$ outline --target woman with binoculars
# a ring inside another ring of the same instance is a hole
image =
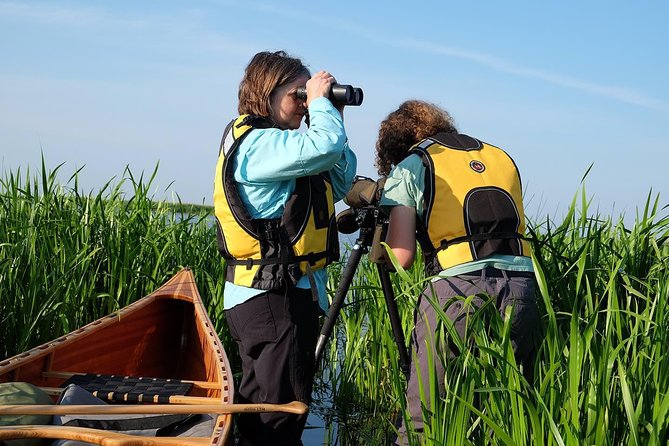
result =
[[[314,353],[318,331],[319,300],[322,308],[327,308],[325,289],[327,278],[325,267],[340,256],[333,204],[340,200],[350,188],[356,169],[356,157],[349,147],[343,121],[344,104],[335,105],[327,98],[336,79],[325,70],[312,75],[303,63],[282,51],[257,53],[249,62],[239,87],[238,117],[226,127],[221,144],[215,177],[214,199],[219,250],[226,263],[224,302],[226,320],[231,334],[238,346],[242,364],[242,375],[235,394],[239,403],[285,403],[295,400],[310,403],[315,368]],[[237,423],[241,445],[299,445],[306,417],[279,413],[249,413],[238,416]],[[308,111],[311,123],[305,132],[297,131]],[[303,88],[307,98],[296,93]]]

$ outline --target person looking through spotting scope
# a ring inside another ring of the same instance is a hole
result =
[[[315,368],[314,353],[318,331],[319,300],[326,309],[325,285],[327,280],[325,267],[340,256],[333,204],[340,200],[350,188],[356,169],[356,157],[349,147],[343,121],[344,104],[335,107],[328,98],[335,79],[328,71],[320,71],[312,76],[302,62],[282,51],[257,53],[247,66],[239,88],[239,115],[225,129],[215,173],[214,199],[219,251],[226,262],[224,314],[231,334],[238,346],[242,365],[242,375],[235,394],[239,403],[285,403],[295,400],[310,403]],[[245,413],[236,418],[241,445],[299,445],[306,418],[278,413]],[[297,131],[308,110],[310,124],[306,132]],[[298,98],[297,90],[306,87],[306,99]]]
[[[419,297],[414,314],[415,323],[410,342],[413,360],[407,386],[407,404],[415,430],[421,436],[424,427],[419,388],[424,388],[428,399],[422,403],[429,410],[431,394],[444,392],[444,365],[438,359],[434,336],[438,320],[431,302],[437,302],[454,325],[459,336],[463,339],[468,317],[489,298],[493,300],[499,313],[504,315],[507,307],[512,305],[511,341],[517,363],[531,383],[539,325],[539,316],[535,299],[535,282],[529,244],[524,239],[525,222],[519,172],[513,160],[501,149],[467,135],[458,133],[449,114],[435,105],[423,101],[411,100],[403,103],[381,123],[376,148],[376,164],[380,175],[388,175],[379,205],[390,217],[386,241],[402,267],[409,268],[414,261],[417,240],[421,244],[427,276],[434,278]],[[433,355],[438,388],[430,388],[428,355]],[[407,427],[402,423],[399,430],[398,443],[407,444]],[[475,296],[469,306],[464,306],[460,297]],[[452,342],[448,354],[451,358],[458,354]]]

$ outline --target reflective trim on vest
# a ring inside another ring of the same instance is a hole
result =
[[[311,264],[312,271],[324,268],[328,264],[339,258],[339,246],[334,213],[334,200],[329,175],[325,173],[308,177],[297,178],[294,192],[285,205],[284,212],[281,218],[265,220],[252,219],[240,197],[233,176],[232,160],[241,142],[255,128],[267,128],[272,126],[271,122],[264,118],[242,115],[228,125],[221,144],[216,170],[214,189],[214,201],[219,252],[227,261],[226,280],[238,285],[261,289],[273,289],[297,282],[307,271],[307,263]]]
[[[520,176],[513,160],[501,149],[463,134],[447,134],[443,133],[417,143],[411,152],[421,156],[425,167],[425,210],[418,224],[418,239],[424,251],[427,274],[433,275],[447,268],[494,254],[503,254],[521,256],[530,256],[530,246],[523,238],[525,223]]]

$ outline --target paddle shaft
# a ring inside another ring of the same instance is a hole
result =
[[[140,405],[0,405],[0,415],[16,414],[33,415],[53,415],[74,414],[78,415],[141,414],[179,414],[206,413],[225,414],[269,412],[282,412],[303,415],[309,410],[305,403],[297,401],[285,404],[162,404]]]
[[[198,437],[151,437],[123,434],[110,431],[103,431],[96,429],[66,426],[36,425],[25,425],[23,426],[0,426],[0,442],[6,440],[31,439],[56,439],[69,440],[106,446],[208,446],[213,443],[210,438]],[[7,442],[7,444],[14,444],[14,442]]]

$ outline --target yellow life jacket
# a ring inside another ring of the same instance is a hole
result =
[[[282,217],[274,219],[252,219],[239,194],[233,175],[233,160],[240,143],[253,129],[273,127],[273,123],[267,118],[248,115],[241,115],[227,126],[221,143],[216,169],[214,191],[214,203],[217,226],[217,238],[219,251],[226,261],[226,280],[238,285],[259,289],[276,289],[288,285],[294,285],[303,275],[322,268],[339,258],[339,247],[334,210],[334,201],[331,182],[327,172],[311,176],[297,178],[294,192],[286,203]]]
[[[449,267],[497,254],[520,256],[530,256],[530,247],[524,236],[526,226],[522,200],[521,179],[516,165],[509,155],[501,149],[463,134],[441,133],[423,140],[411,148],[411,153],[421,155],[425,169],[424,212],[417,225],[417,238],[423,250],[427,274],[434,275]]]

